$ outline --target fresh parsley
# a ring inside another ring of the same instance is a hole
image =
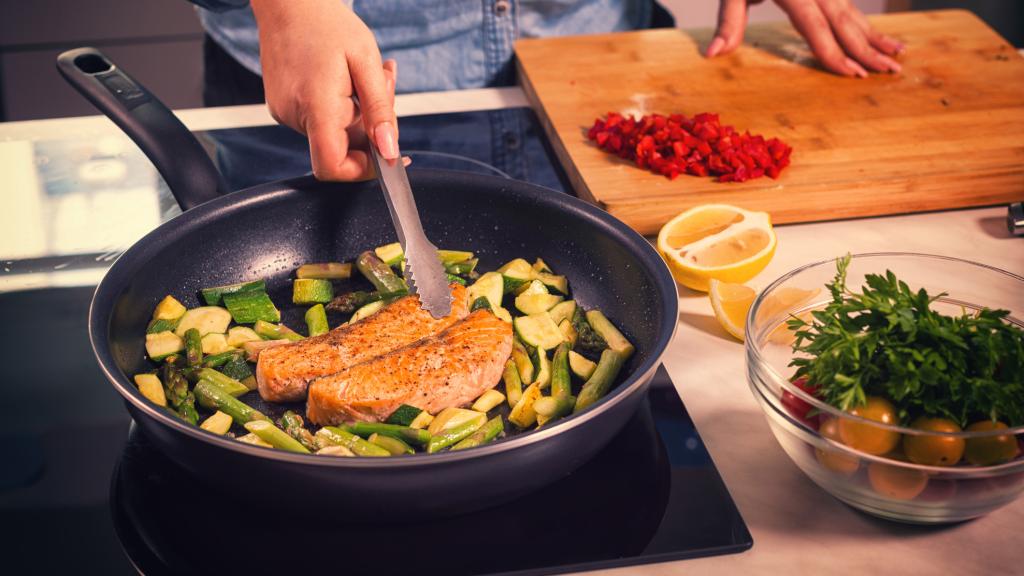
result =
[[[798,368],[795,377],[806,376],[823,400],[845,411],[865,403],[867,396],[881,396],[893,401],[902,424],[922,415],[949,418],[964,426],[981,419],[1001,420],[1013,426],[1024,424],[1024,330],[1006,321],[1010,311],[985,309],[952,317],[931,310],[931,304],[947,294],[929,295],[923,288],[915,292],[892,272],[866,275],[866,284],[858,294],[845,286],[850,255],[837,259],[837,276],[827,285],[833,300],[822,309],[812,312],[811,322],[794,317],[787,324],[797,334],[792,350],[808,355],[795,357],[790,364]]]

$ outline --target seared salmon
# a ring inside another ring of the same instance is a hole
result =
[[[272,402],[300,401],[304,399],[309,382],[315,378],[340,372],[348,367],[436,334],[467,316],[469,310],[468,293],[463,285],[451,284],[453,301],[450,316],[435,320],[426,310],[421,309],[418,296],[407,296],[395,301],[374,314],[353,324],[338,327],[323,335],[288,344],[265,349],[259,353],[256,370],[259,393],[264,400]]]
[[[438,334],[387,354],[347,368],[336,374],[315,379],[310,385],[306,416],[311,422],[322,425],[358,420],[365,421],[382,421],[403,403],[415,406],[434,414],[445,408],[466,404],[497,384],[501,378],[505,363],[511,353],[513,338],[512,326],[484,310],[478,310]]]

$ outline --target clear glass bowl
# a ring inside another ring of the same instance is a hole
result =
[[[880,517],[912,523],[942,523],[960,521],[981,516],[1014,500],[1024,489],[1024,426],[984,432],[939,433],[922,431],[861,418],[827,405],[791,382],[795,367],[791,367],[793,334],[784,323],[793,315],[806,314],[827,304],[831,297],[825,286],[836,274],[835,260],[806,265],[783,276],[766,288],[753,303],[745,326],[748,381],[779,443],[792,460],[819,486],[851,506]],[[993,267],[949,257],[906,253],[878,253],[854,255],[848,270],[847,286],[858,293],[866,275],[891,270],[913,289],[924,288],[932,295],[948,293],[932,307],[949,315],[985,307],[1010,310],[1010,321],[1024,327],[1024,278]],[[909,462],[901,451],[906,439],[913,436],[931,441],[962,442],[976,451],[986,443],[997,443],[1007,455],[1016,452],[1014,458],[982,467],[964,462],[951,466],[927,466]],[[866,431],[871,438],[885,440],[872,449],[860,444],[860,451],[842,442]],[[779,301],[794,302],[783,306]]]

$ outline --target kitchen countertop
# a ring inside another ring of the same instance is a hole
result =
[[[817,487],[788,459],[774,439],[746,383],[743,348],[717,325],[706,296],[680,287],[680,327],[663,360],[755,539],[754,549],[741,554],[610,570],[602,573],[659,575],[666,574],[806,573],[853,574],[875,573],[928,574],[1007,574],[1019,571],[1024,559],[1018,533],[1024,524],[1024,500],[1020,500],[986,517],[971,522],[945,527],[914,527],[878,520],[849,508]],[[981,261],[1024,276],[1024,239],[1011,237],[1005,229],[1005,206],[902,216],[782,226],[778,227],[778,251],[767,269],[752,282],[762,286],[787,271],[808,262],[826,259],[848,252],[908,251],[940,254]],[[116,134],[115,127],[102,117],[92,117],[0,124],[0,188],[6,192],[28,184],[19,180],[18,163],[31,157],[16,157],[16,143],[72,134],[83,137]],[[401,96],[395,101],[400,115],[523,106],[526,100],[517,88]],[[185,124],[193,130],[263,125],[272,122],[262,105],[179,112]],[[24,284],[0,274],[0,291],[61,281],[57,272]],[[13,209],[7,211],[8,223],[35,208],[15,196]],[[15,236],[0,234],[0,257],[6,258]],[[81,282],[95,281],[101,267],[75,277]]]

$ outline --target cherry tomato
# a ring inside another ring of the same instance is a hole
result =
[[[974,465],[985,466],[1011,460],[1021,454],[1016,438],[1012,435],[1002,435],[967,439],[964,454],[967,461]],[[1008,428],[1006,424],[998,421],[984,420],[972,424],[967,427],[967,432],[983,431]]]
[[[781,402],[786,408],[789,413],[808,426],[814,429],[818,429],[819,425],[819,420],[818,415],[808,416],[808,414],[813,408],[810,404],[787,390],[783,390],[781,397]],[[816,394],[818,387],[809,385],[807,377],[801,377],[792,381],[792,384],[812,396]]]
[[[900,441],[900,434],[894,431],[887,430],[871,424],[844,418],[839,421],[839,437],[843,443],[857,450],[874,455],[880,455],[892,451]],[[895,407],[887,400],[880,397],[868,396],[865,405],[853,408],[848,412],[856,416],[894,426],[897,422]]]
[[[934,466],[951,466],[960,461],[965,449],[965,439],[945,436],[924,436],[906,435],[903,439],[903,446],[904,452],[909,460],[918,464]],[[957,423],[949,419],[939,418],[919,417],[911,424],[912,428],[933,432],[945,432],[958,433],[963,431]]]
[[[837,449],[829,448],[815,448],[815,455],[820,464],[830,470],[846,477],[852,476],[859,469],[859,458],[841,452]],[[839,441],[838,423],[836,418],[822,418],[819,432],[822,436],[830,440]]]
[[[867,471],[870,484],[875,491],[884,496],[899,500],[912,500],[924,491],[928,483],[928,476],[923,472],[877,462],[869,464]]]

